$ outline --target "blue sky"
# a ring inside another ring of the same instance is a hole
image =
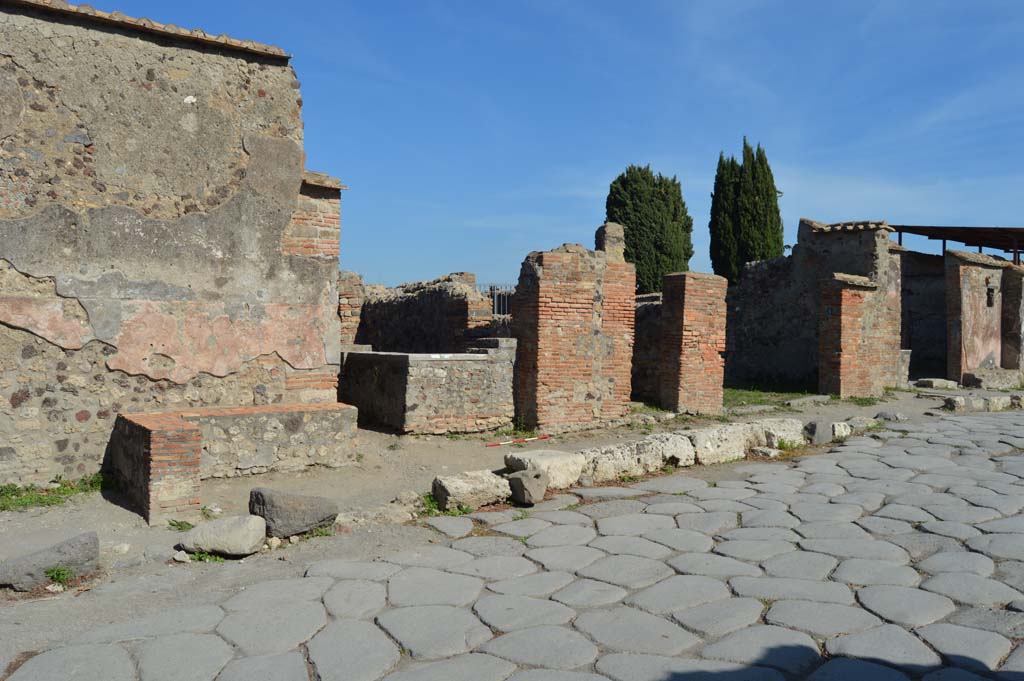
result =
[[[629,163],[639,163],[679,178],[694,225],[694,270],[709,271],[707,222],[718,151],[738,154],[743,134],[766,148],[780,190],[787,245],[793,242],[799,216],[823,220],[888,219],[891,223],[1024,226],[1024,50],[1024,4],[1017,1],[850,2],[651,0],[608,2],[600,0],[411,1],[282,3],[278,0],[175,0],[96,0],[100,8],[283,46],[294,55],[293,63],[303,87],[307,167],[341,177],[351,188],[343,197],[342,267],[360,272],[371,282],[391,284],[435,277],[451,271],[474,271],[481,282],[514,282],[525,254],[576,241],[592,247],[593,232],[603,220],[607,184]],[[911,236],[905,245],[929,247]]]

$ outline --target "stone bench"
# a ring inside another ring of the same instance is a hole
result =
[[[273,471],[293,471],[316,465],[339,467],[354,461],[356,456],[357,408],[341,403],[323,403],[204,408],[160,413],[119,414],[107,450],[104,468],[117,482],[126,501],[153,526],[171,517],[184,519],[198,515],[201,509],[200,480],[208,478],[247,475]]]

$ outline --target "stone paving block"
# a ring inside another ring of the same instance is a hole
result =
[[[439,516],[427,519],[426,524],[430,526],[449,537],[456,539],[466,536],[473,530],[473,521],[466,517]]]
[[[920,508],[916,506],[909,506],[901,504],[889,503],[877,510],[873,515],[877,517],[888,518],[912,523],[923,522],[936,519],[935,517]]]
[[[135,666],[128,654],[122,647],[115,645],[89,645],[68,646],[47,651],[29,659],[9,677],[10,681],[135,681]]]
[[[647,505],[643,512],[648,514],[665,515],[673,516],[686,513],[703,513],[704,509],[694,504],[686,502],[667,502],[659,499]]]
[[[266,581],[245,587],[221,605],[228,612],[241,611],[257,608],[264,609],[273,604],[285,606],[297,601],[318,601],[334,582],[330,577],[312,577]]]
[[[858,607],[808,601],[790,600],[783,600],[774,602],[765,616],[766,622],[806,632],[818,638],[831,638],[835,636],[861,631],[881,625],[882,621],[877,617]]]
[[[751,625],[758,621],[765,606],[758,599],[733,597],[725,600],[721,600],[675,612],[671,615],[675,620],[686,628],[708,637],[718,637]]]
[[[995,560],[1007,560],[1024,561],[1024,534],[994,534],[981,536],[967,540],[967,546],[974,550],[982,553]]]
[[[701,479],[678,474],[658,477],[632,485],[633,488],[649,492],[658,492],[668,494],[682,494],[697,489],[706,488],[709,484]]]
[[[988,557],[977,553],[961,551],[959,552],[944,552],[935,554],[915,565],[919,569],[932,574],[947,573],[970,573],[984,577],[988,577],[992,575],[995,569],[995,563]]]
[[[803,523],[794,530],[806,539],[828,539],[835,540],[858,539],[866,540],[871,539],[871,534],[858,524],[846,522],[841,523],[827,522]]]
[[[725,584],[718,580],[709,577],[689,575],[677,575],[666,579],[652,586],[637,592],[627,598],[624,602],[655,614],[665,614],[710,602],[729,598],[731,594]]]
[[[771,558],[760,564],[767,574],[773,576],[812,580],[825,580],[838,563],[838,560],[831,556],[804,551],[794,551]]]
[[[643,534],[643,538],[665,546],[676,551],[695,552],[704,552],[710,550],[714,544],[713,540],[707,535],[694,530],[682,529],[662,529]]]
[[[775,577],[734,577],[728,581],[734,592],[738,595],[772,601],[785,599],[796,600],[808,600],[825,603],[835,603],[843,605],[852,605],[854,601],[853,593],[845,585],[837,583]]]
[[[463,563],[448,570],[453,573],[478,577],[488,580],[501,580],[514,578],[532,574],[538,570],[537,565],[528,559],[518,556],[500,556],[489,556],[477,558],[467,563]]]
[[[613,653],[602,657],[597,664],[597,670],[614,681],[671,681],[677,679],[681,681],[767,681],[784,681],[783,675],[775,669],[714,660],[704,660],[626,653]]]
[[[539,597],[551,594],[568,585],[575,579],[572,574],[565,572],[548,572],[547,571],[490,583],[487,587],[490,591],[501,594]]]
[[[377,616],[377,623],[415,659],[437,659],[466,653],[492,638],[492,632],[467,610],[448,606],[416,606],[389,610]]]
[[[833,657],[850,657],[879,663],[894,667],[911,674],[918,674],[928,671],[932,671],[941,664],[941,658],[925,644],[901,627],[888,624],[873,629],[828,640],[825,645],[828,653]]]
[[[609,486],[605,487],[578,488],[573,490],[573,493],[587,500],[596,499],[618,499],[642,496],[650,492],[640,489],[633,489],[621,487]]]
[[[1000,669],[1001,673],[999,678],[1014,679],[1024,673],[1024,646],[1018,646],[1011,655],[1005,660]]]
[[[945,623],[937,623],[916,629],[916,634],[929,644],[949,662],[957,666],[981,672],[994,671],[1013,646],[1011,641],[996,633]]]
[[[516,666],[509,662],[489,655],[470,653],[437,662],[423,663],[392,673],[385,677],[383,681],[503,681],[515,671]]]
[[[677,571],[683,574],[702,575],[723,578],[738,576],[756,577],[762,574],[761,569],[754,565],[728,557],[712,554],[691,553],[680,555],[665,561]]]
[[[376,681],[395,666],[401,658],[400,650],[383,632],[371,623],[352,620],[339,620],[330,624],[310,640],[307,647],[310,662],[315,666],[317,681]]]
[[[914,532],[897,535],[891,535],[884,538],[888,541],[900,547],[915,561],[922,560],[935,553],[962,550],[963,548],[960,542],[954,539],[915,530]]]
[[[827,662],[806,678],[809,681],[909,681],[908,677],[897,670],[875,663],[845,658],[835,658]]]
[[[539,548],[557,546],[586,545],[597,536],[593,528],[574,525],[556,525],[541,531],[529,537],[525,542],[532,548]]]
[[[924,510],[943,521],[947,521],[971,524],[986,522],[1000,517],[999,513],[993,509],[974,506],[950,505],[925,505]]]
[[[741,514],[741,525],[745,528],[790,528],[795,527],[801,523],[800,519],[788,512],[773,510],[758,510],[745,512]]]
[[[858,519],[857,524],[872,534],[882,536],[904,534],[909,533],[914,531],[914,527],[905,521],[872,516]]]
[[[743,488],[717,486],[689,491],[686,496],[699,500],[722,500],[741,501],[757,494],[754,490]]]
[[[894,586],[868,586],[857,591],[857,598],[864,607],[888,621],[911,627],[923,626],[944,618],[955,610],[954,602],[944,596],[913,588]]]
[[[570,524],[586,526],[593,526],[593,519],[575,511],[559,510],[557,511],[544,511],[532,513],[531,517],[547,521],[553,524]]]
[[[181,608],[174,608],[152,615],[139,618],[126,622],[121,622],[95,628],[74,639],[72,643],[109,643],[185,633],[212,633],[225,616],[225,612],[214,604]]]
[[[951,667],[948,667],[928,674],[922,677],[922,681],[984,681],[983,677],[965,670]]]
[[[621,601],[629,592],[619,587],[607,583],[589,579],[578,579],[552,595],[552,600],[574,607],[584,608],[605,606]]]
[[[821,662],[820,654],[816,643],[806,634],[781,627],[766,625],[755,625],[727,635],[718,641],[705,646],[700,653],[702,657],[772,667],[793,675],[807,673]]]
[[[759,562],[775,556],[796,550],[796,545],[790,542],[780,541],[732,540],[719,543],[713,550],[716,553],[729,557],[751,562]]]
[[[373,616],[386,607],[387,594],[385,586],[381,583],[364,580],[344,580],[339,582],[324,594],[323,601],[328,611],[333,617],[341,619],[361,619]]]
[[[928,521],[930,522],[921,523],[919,527],[923,530],[931,533],[960,540],[965,540],[976,536],[980,536],[981,532],[969,525],[963,523],[948,521]]]
[[[549,571],[565,571],[574,573],[583,568],[608,555],[604,552],[590,546],[572,546],[568,547],[551,547],[528,550],[524,556],[540,564]]]
[[[921,585],[922,589],[946,596],[958,602],[976,606],[993,607],[1003,606],[1012,601],[1024,598],[1024,594],[998,581],[972,574],[960,573],[944,573],[932,577],[924,581]]]
[[[429,568],[412,567],[401,571],[392,576],[388,582],[388,597],[393,607],[435,605],[465,606],[475,602],[483,587],[483,580],[475,577],[448,573]]]
[[[602,535],[620,535],[637,536],[649,532],[661,529],[673,529],[677,528],[674,518],[662,515],[640,513],[597,519],[597,531]]]
[[[324,576],[336,579],[359,579],[381,581],[388,579],[391,575],[400,570],[401,566],[385,562],[364,562],[341,559],[332,559],[317,562],[309,566],[305,572],[305,577],[313,577]]]
[[[255,607],[229,614],[217,627],[217,633],[248,655],[273,654],[286,652],[308,640],[327,623],[327,616],[323,606],[318,602],[306,602],[301,601],[288,604],[269,602],[266,607]]]
[[[308,681],[309,676],[304,655],[296,650],[285,654],[248,657],[237,659],[229,663],[217,678],[217,681]]]
[[[982,522],[976,525],[978,529],[988,533],[1024,534],[1024,514],[1012,517]]]
[[[535,669],[519,671],[508,678],[508,681],[607,681],[607,677],[601,676],[587,672],[578,672]]]
[[[806,539],[800,542],[801,548],[810,551],[827,554],[840,558],[861,558],[885,561],[905,565],[909,562],[910,558],[906,551],[900,547],[888,541],[881,540],[835,539]]]
[[[476,557],[505,556],[522,556],[526,549],[521,541],[507,537],[487,536],[474,536],[460,539],[452,543],[452,548],[463,553],[469,554],[469,561]],[[449,569],[469,562],[467,559],[446,565],[423,565],[423,567],[435,567],[439,569]]]
[[[676,655],[700,643],[700,639],[665,619],[628,607],[618,607],[608,609],[592,610],[581,613],[573,625],[607,650],[667,655]]]
[[[598,648],[578,633],[564,627],[548,626],[540,626],[510,632],[492,640],[481,647],[482,651],[515,663],[561,670],[575,669],[591,663],[598,657]]]
[[[803,522],[851,522],[859,518],[864,514],[864,510],[859,506],[851,504],[831,503],[796,503],[791,505],[790,512]]]
[[[617,500],[604,501],[582,506],[578,509],[579,513],[596,520],[601,518],[612,517],[632,513],[641,513],[646,509],[647,503],[632,499],[619,499]]]
[[[673,551],[667,546],[643,538],[631,536],[603,536],[595,539],[589,545],[602,550],[610,554],[624,554],[633,555],[660,560],[672,555]]]
[[[151,639],[138,644],[135,651],[141,681],[211,681],[234,656],[234,652],[220,637],[210,634],[196,634],[186,633]],[[182,659],[189,662],[185,665],[181,664]]]
[[[439,569],[443,569],[467,562],[472,559],[473,555],[464,551],[435,545],[426,545],[419,547],[397,552],[386,555],[382,560],[397,565],[419,567],[429,567]],[[464,542],[469,540],[458,540]]]
[[[843,561],[831,576],[832,580],[843,583],[862,586],[881,585],[904,586],[910,587],[918,585],[921,579],[917,571],[912,568],[882,561],[852,558]]]
[[[683,514],[675,517],[679,528],[693,530],[708,534],[713,534],[738,527],[738,520],[735,512],[709,512],[700,514]]]
[[[515,537],[527,537],[547,528],[552,526],[552,523],[536,518],[525,518],[508,523],[491,526],[493,531]]]
[[[673,570],[663,562],[635,556],[623,555],[602,558],[576,572],[580,576],[585,577],[632,589],[644,588],[673,575]]]
[[[802,537],[791,529],[780,527],[740,527],[722,533],[717,536],[720,541],[746,540],[763,541],[783,541],[793,543],[799,542]]]
[[[494,595],[487,595],[480,598],[474,606],[474,610],[479,618],[486,624],[499,631],[506,632],[534,626],[549,625],[559,625],[567,623],[576,615],[575,611],[559,603],[547,600],[522,596]]]

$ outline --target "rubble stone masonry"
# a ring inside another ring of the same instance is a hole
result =
[[[515,378],[516,417],[520,427],[548,430],[569,430],[624,416],[629,410],[635,298],[635,268],[622,257],[623,227],[609,222],[598,230],[597,241],[606,250],[590,251],[579,245],[568,244],[554,250],[532,253],[524,260],[512,306],[512,331],[518,342]]]
[[[966,374],[979,370],[1000,369],[1002,360],[1002,318],[1003,314],[1002,293],[1002,270],[1009,264],[1005,261],[980,254],[961,251],[947,251],[945,256],[947,321],[947,378],[962,383]]]
[[[668,275],[664,278],[662,294],[660,357],[660,406],[670,411],[703,414],[721,414],[723,406],[724,354],[726,342],[726,301],[727,279],[715,275],[688,272]]]

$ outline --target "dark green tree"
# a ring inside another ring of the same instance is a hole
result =
[[[653,172],[649,166],[631,165],[611,183],[606,203],[606,221],[622,224],[625,229],[625,259],[635,264],[637,273],[637,292],[641,294],[660,291],[664,274],[686,271],[693,252],[692,239],[692,221],[682,196],[681,185],[675,176],[669,178]]]
[[[720,153],[712,196],[711,215],[709,224],[710,238],[710,257],[714,273],[727,279],[731,282],[737,281],[740,273],[734,218],[740,168],[739,164],[734,157],[725,158],[723,153]]]
[[[732,282],[739,280],[745,263],[777,257],[783,255],[783,227],[778,205],[778,194],[766,154],[760,144],[755,151],[744,136],[741,164],[731,157],[727,160],[721,153],[716,177],[709,226],[711,241],[710,253],[714,271]]]

